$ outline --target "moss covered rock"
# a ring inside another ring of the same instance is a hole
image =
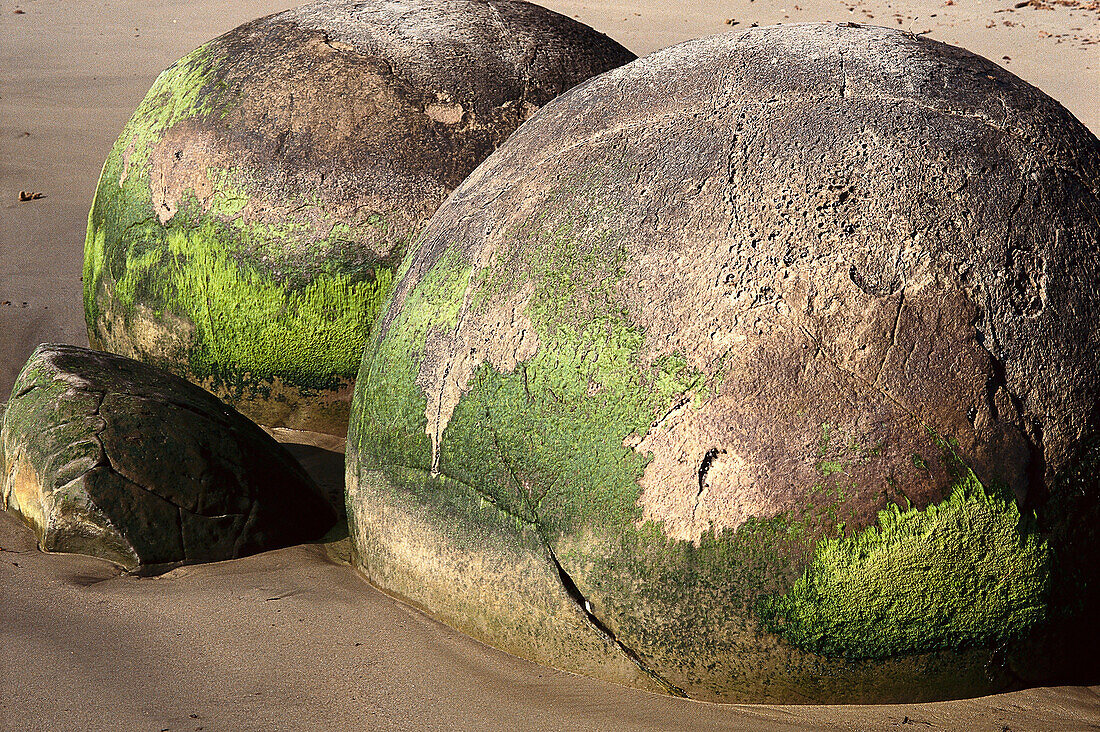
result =
[[[157,572],[182,564],[221,560],[319,538],[335,523],[336,513],[318,488],[288,452],[254,424],[200,388],[180,378],[126,358],[70,346],[42,345],[36,349],[17,379],[0,428],[4,472],[0,488],[4,507],[18,514],[35,531],[43,550],[86,554],[109,559],[132,571]]]
[[[361,568],[370,579],[494,646],[581,673],[721,701],[901,701],[976,694],[1097,668],[1098,536],[1097,426],[1100,422],[1100,143],[1060,105],[1001,68],[965,51],[902,32],[847,24],[762,28],[675,46],[597,78],[544,107],[464,182],[434,216],[364,354],[349,433],[348,508]]]
[[[261,423],[344,435],[352,386],[366,337],[408,243],[449,192],[535,109],[580,81],[633,59],[626,49],[582,24],[528,3],[509,0],[412,0],[400,3],[326,0],[250,22],[197,49],[160,75],[115,144],[105,164],[89,217],[84,266],[85,307],[91,345],[163,367],[201,384]]]

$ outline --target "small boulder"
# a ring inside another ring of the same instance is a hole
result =
[[[18,377],[0,427],[4,471],[1,491],[4,507],[20,515],[34,530],[44,551],[89,554],[113,561],[129,570],[152,574],[183,564],[221,560],[319,538],[335,523],[336,513],[315,484],[288,452],[257,426],[202,389],[182,379],[127,358],[71,346],[45,344],[36,349]]]
[[[89,217],[84,276],[86,318],[91,346],[147,362],[201,384],[258,423],[344,436],[353,381],[367,336],[409,242],[452,189],[536,109],[580,81],[632,60],[634,55],[609,38],[569,18],[519,0],[406,0],[399,2],[323,0],[247,23],[200,47],[161,74],[120,135],[105,164]]]

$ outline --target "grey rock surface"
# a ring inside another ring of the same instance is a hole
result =
[[[364,573],[469,633],[542,661],[622,681],[627,674],[594,658],[595,637],[606,641],[603,659],[628,658],[664,689],[713,700],[881,702],[971,695],[1098,668],[1094,614],[1100,610],[1100,480],[1100,141],[1055,101],[985,58],[892,29],[842,24],[762,28],[684,43],[602,75],[549,103],[469,176],[433,217],[365,353],[349,436],[349,515]]]

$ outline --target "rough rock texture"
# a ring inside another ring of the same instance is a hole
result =
[[[847,24],[765,28],[681,44],[604,75],[548,104],[464,182],[434,216],[364,354],[349,433],[348,508],[362,568],[371,579],[493,645],[573,670],[623,680],[632,661],[638,678],[677,693],[723,701],[887,701],[968,695],[1098,668],[1098,420],[1100,416],[1100,142],[1059,105],[1000,67],[964,51],[902,32]]]
[[[42,345],[36,349],[16,381],[0,430],[3,457],[2,496],[4,507],[19,514],[35,531],[43,550],[87,554],[111,560],[131,570],[156,573],[181,564],[221,560],[320,538],[335,522],[336,514],[319,489],[287,451],[255,425],[200,388],[180,378],[123,357],[70,346]]]
[[[158,78],[108,156],[90,214],[85,253],[85,307],[91,345],[157,365],[201,384],[263,424],[345,435],[352,384],[367,335],[411,238],[454,187],[539,106],[581,81],[634,58],[623,47],[584,25],[531,4],[508,0],[403,0],[399,2],[326,0],[249,22],[187,55]]]

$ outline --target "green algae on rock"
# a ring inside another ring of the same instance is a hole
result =
[[[261,423],[344,435],[353,381],[365,341],[408,244],[449,191],[537,108],[576,83],[634,58],[625,48],[579,23],[520,0],[411,0],[399,4],[326,0],[252,21],[200,47],[160,75],[124,129],[106,161],[89,216],[84,269],[84,302],[91,345],[154,364],[201,384]]]
[[[1094,469],[1100,435],[1100,144],[1068,111],[1006,71],[965,51],[893,30],[844,24],[763,28],[678,45],[598,77],[546,105],[465,180],[431,219],[415,253],[395,276],[394,291],[368,342],[353,399],[347,459],[348,514],[361,568],[371,581],[494,646],[558,667],[634,685],[718,701],[881,702],[959,697],[1096,670],[1100,651],[1090,622],[1100,608],[1100,484]]]
[[[769,627],[797,646],[831,656],[871,659],[942,648],[997,644],[1017,638],[1043,620],[1050,588],[1050,548],[1038,535],[1035,526],[1021,527],[1023,519],[1013,497],[991,496],[971,472],[959,481],[946,501],[919,511],[913,508],[903,511],[894,503],[879,514],[877,523],[854,535],[824,539],[816,547],[811,562],[786,595],[760,603]]]
[[[255,425],[205,391],[183,379],[123,357],[70,346],[42,345],[35,350],[18,378],[3,417],[0,439],[4,470],[0,493],[5,508],[18,514],[35,531],[43,550],[87,554],[111,560],[129,570],[152,573],[184,564],[228,559],[321,537],[337,520],[333,507],[289,453]]]

